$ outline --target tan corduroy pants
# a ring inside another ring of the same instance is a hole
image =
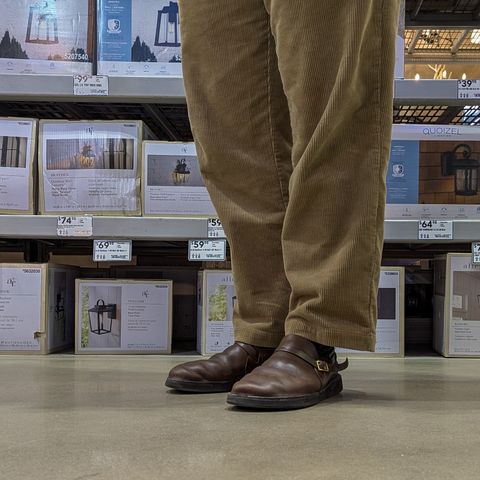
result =
[[[391,132],[395,32],[397,28],[399,3],[393,0],[180,0],[184,75],[189,115],[205,182],[228,237],[238,300],[234,315],[235,339],[260,346],[276,346],[285,334],[296,334],[326,345],[366,350],[375,349],[376,303],[383,238],[383,225],[386,189],[385,184]]]

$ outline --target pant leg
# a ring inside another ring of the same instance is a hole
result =
[[[304,0],[298,1],[264,0],[270,15],[271,27],[275,38],[279,69],[290,108],[293,137],[292,159],[294,167],[290,182],[290,198],[283,229],[283,248],[286,273],[292,289],[289,313],[285,325],[286,333],[294,333],[324,344],[364,350],[374,350],[377,313],[376,303],[382,248],[386,188],[385,181],[390,145],[393,95],[394,42],[398,19],[399,0]]]
[[[278,70],[268,15],[262,0],[224,0],[218,3],[207,0],[180,0],[184,78],[190,120],[204,180],[225,230],[230,245],[237,300],[234,316],[235,338],[241,341],[267,347],[277,346],[284,334],[284,323],[287,315],[291,289],[284,272],[281,235],[288,197],[288,184],[292,169],[291,160],[291,132],[288,108]]]

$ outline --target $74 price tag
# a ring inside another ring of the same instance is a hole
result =
[[[93,224],[92,217],[86,216],[61,216],[57,218],[57,235],[61,237],[91,237],[93,234]]]

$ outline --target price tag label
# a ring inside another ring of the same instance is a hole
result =
[[[62,216],[57,218],[57,235],[60,237],[91,237],[93,234],[93,224],[92,217],[86,216]]]
[[[423,240],[449,240],[453,239],[453,221],[425,220],[420,220],[419,223],[418,239]]]
[[[73,91],[74,95],[83,96],[108,96],[109,92],[109,85],[108,76],[86,75],[73,75]]]
[[[130,240],[121,241],[111,240],[94,240],[93,257],[93,261],[97,262],[110,261],[131,261],[132,255],[132,241]]]
[[[226,240],[189,240],[188,251],[188,257],[189,261],[224,261],[226,258]]]
[[[457,97],[459,99],[480,99],[480,80],[458,80],[458,84]]]
[[[480,264],[480,242],[473,242],[472,245],[472,263],[475,264]]]
[[[225,232],[224,232],[222,224],[220,220],[215,218],[211,218],[213,219],[208,219],[207,228],[207,234],[208,238],[226,238]]]

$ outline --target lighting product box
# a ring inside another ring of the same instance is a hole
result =
[[[90,280],[76,279],[75,353],[80,354],[166,354],[171,353],[172,307],[172,281],[101,280],[95,279]]]
[[[391,219],[427,218],[480,219],[480,186],[479,182],[480,156],[480,128],[473,126],[439,125],[393,125],[391,156],[387,174],[387,195],[386,218]]]
[[[445,357],[480,357],[480,265],[473,265],[471,254],[449,254],[435,259],[434,287],[435,291],[434,304],[434,349]]]
[[[46,264],[0,263],[0,353],[9,354],[17,353],[22,354],[45,354],[73,347],[74,333],[74,285],[78,270],[74,268]]]
[[[173,281],[173,324],[172,335],[173,341],[187,341],[192,342],[196,340],[197,298],[197,283],[198,269],[187,267],[137,266],[133,267],[117,266],[111,268],[111,278],[143,279],[156,280],[167,279]]]
[[[211,355],[222,351],[234,343],[234,335],[232,318],[236,299],[236,294],[231,271],[207,270],[199,272],[198,285],[197,341],[197,351],[203,355]]]
[[[175,215],[216,217],[216,212],[206,188],[200,171],[194,143],[160,142],[145,141],[143,145],[142,200],[143,216],[162,216]]]
[[[98,0],[97,20],[98,34],[98,73],[113,76],[182,76],[180,22],[178,2],[169,0]]]
[[[404,293],[405,279],[404,267],[381,267],[378,295],[378,315],[376,333],[377,338],[375,352],[363,352],[340,348],[336,349],[338,354],[358,355],[372,357],[404,357],[404,311],[405,297]]]
[[[52,75],[79,73],[88,74],[92,73],[94,28],[93,11],[94,5],[93,0],[10,0],[2,3],[2,8],[0,18],[0,74],[54,74]]]
[[[39,152],[40,192],[39,199],[39,209],[42,214],[73,214],[89,213],[97,215],[122,215],[129,216],[141,214],[140,188],[141,164],[141,143],[144,138],[152,138],[151,134],[141,121],[65,121],[41,120],[40,125]]]
[[[35,214],[35,202],[36,168],[34,168],[34,160],[36,152],[36,143],[37,121],[32,119],[10,118],[0,118],[0,214]]]

